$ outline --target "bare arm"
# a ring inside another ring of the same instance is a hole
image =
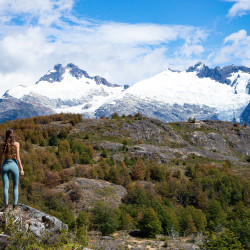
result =
[[[3,156],[2,144],[1,146],[0,144],[0,170],[1,168]]]
[[[18,142],[16,142],[16,151],[17,149],[16,153],[18,164],[20,168],[21,175],[24,175],[23,167],[22,166],[20,157],[19,150],[20,146]]]

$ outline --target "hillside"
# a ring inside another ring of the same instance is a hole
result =
[[[112,114],[112,119],[107,118],[99,119],[83,119],[81,115],[67,114],[57,114],[49,116],[43,116],[4,123],[0,125],[1,137],[7,127],[13,127],[21,144],[21,156],[26,176],[20,179],[20,202],[38,209],[58,218],[68,225],[70,230],[77,228],[83,228],[89,231],[98,230],[104,235],[108,235],[117,230],[137,231],[141,237],[153,237],[160,233],[165,240],[179,236],[203,235],[208,232],[222,232],[226,229],[235,240],[245,248],[249,247],[249,203],[250,128],[236,123],[207,120],[197,122],[191,119],[186,122],[165,123],[159,120],[143,117],[139,114],[120,117],[116,114]]]
[[[249,164],[247,160],[250,153],[250,128],[242,126],[236,123],[207,120],[193,123],[187,122],[165,123],[155,119],[145,118],[138,115],[138,117],[122,117],[110,120],[104,119],[90,119],[78,124],[71,130],[70,135],[75,136],[83,137],[87,135],[93,146],[97,148],[105,149],[109,150],[114,158],[119,161],[124,160],[124,157],[129,154],[135,157],[138,156],[156,160],[160,163],[171,163],[176,158],[180,161],[195,157],[200,157],[209,162],[213,162],[230,160],[232,163],[246,166]]]

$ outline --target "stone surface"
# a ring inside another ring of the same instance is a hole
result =
[[[240,71],[247,73],[250,73],[250,68],[243,66],[239,66],[231,65],[220,68],[221,67],[211,68],[210,68],[200,62],[192,66],[187,69],[187,72],[197,72],[197,76],[200,78],[203,78],[208,77],[221,83],[231,84],[231,81],[228,79],[227,78],[231,76],[232,73],[236,73]]]
[[[55,112],[50,109],[40,104],[26,102],[13,97],[6,97],[0,99],[0,123],[2,123],[6,121],[25,118],[30,118],[36,116],[53,114]]]
[[[47,214],[23,204],[20,204],[19,207],[20,207],[22,219],[27,229],[34,233],[34,234],[38,236],[42,234],[46,231],[53,233],[57,233],[61,231],[63,229],[68,229],[68,226],[58,219],[57,218]]]
[[[40,236],[46,232],[53,233],[57,233],[61,231],[63,229],[68,229],[68,226],[58,219],[52,216],[35,209],[24,204],[19,204],[19,208],[17,210],[11,211],[10,210],[10,214],[14,217],[14,220],[21,222],[25,227],[25,228],[33,233],[37,236]],[[3,212],[1,212],[0,215],[0,220],[3,221],[5,220],[5,216]]]
[[[123,160],[125,156],[124,152],[128,151],[133,156],[140,156],[149,159],[154,159],[162,163],[169,163],[172,159],[177,158],[183,160],[194,155],[221,161],[229,160],[237,164],[250,164],[244,160],[250,155],[250,128],[229,122],[216,121],[210,120],[205,120],[193,123],[183,122],[168,124],[158,120],[150,118],[134,119],[135,118],[124,117],[117,120],[95,119],[86,120],[78,124],[71,130],[71,134],[80,133],[88,133],[92,141],[94,146],[100,149],[105,148],[111,152],[113,158],[119,161]],[[127,141],[125,150],[120,142]],[[99,138],[106,138],[103,141]],[[99,140],[94,140],[96,136]],[[105,140],[109,137],[109,141]]]
[[[75,205],[75,210],[78,211],[85,209],[89,209],[93,208],[94,204],[99,201],[102,201],[106,203],[116,207],[120,204],[122,199],[127,193],[126,189],[123,186],[114,184],[106,181],[93,179],[81,178],[74,178],[70,181],[62,184],[58,186],[53,190],[61,192],[69,196]]]

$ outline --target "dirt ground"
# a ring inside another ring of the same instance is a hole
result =
[[[133,250],[140,249],[146,249],[150,250],[161,249],[170,249],[177,250],[175,249],[186,250],[194,250],[199,249],[197,243],[199,243],[199,239],[190,237],[186,238],[181,237],[173,239],[173,238],[162,235],[158,235],[155,239],[142,238],[136,237],[131,236],[128,232],[124,231],[119,231],[121,232],[117,232],[111,236],[102,236],[96,232],[91,232],[89,236],[90,244],[91,249],[109,250],[113,250],[117,249],[122,250],[129,249]]]

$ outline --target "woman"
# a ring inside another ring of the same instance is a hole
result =
[[[0,166],[2,162],[3,157],[4,159],[1,169],[1,174],[3,182],[4,192],[4,209],[7,210],[9,209],[8,202],[9,177],[9,173],[11,173],[13,184],[14,200],[13,209],[17,209],[18,199],[18,188],[19,176],[19,172],[18,165],[20,168],[21,175],[24,175],[24,173],[19,153],[19,143],[15,141],[14,131],[11,129],[7,129],[6,132],[6,136],[4,142],[0,144]]]

